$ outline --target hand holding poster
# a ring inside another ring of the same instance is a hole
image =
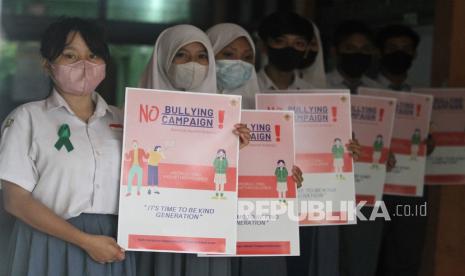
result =
[[[433,99],[433,97],[409,92],[402,92],[379,89],[359,88],[359,94],[395,98],[397,99],[396,112],[393,135],[391,143],[391,151],[395,154],[397,162],[395,168],[387,174],[384,190],[385,194],[399,195],[404,196],[422,196],[423,192],[426,158],[426,139],[428,135]]]
[[[435,143],[435,148],[431,155],[427,157],[426,174],[426,184],[453,185],[465,185],[465,88],[429,88],[427,89],[415,89],[415,92],[423,94],[433,95],[434,99],[432,115],[431,128],[432,135]]]
[[[233,133],[234,125],[240,122],[240,108],[241,98],[237,96],[151,90],[146,89],[126,88],[125,117],[120,195],[118,234],[118,243],[127,250],[235,254],[236,244],[237,187],[238,139]]]
[[[357,202],[366,201],[366,206],[374,206],[375,201],[382,199],[383,190],[386,176],[386,164],[388,157],[394,121],[396,106],[396,99],[357,95],[351,95],[353,138],[358,140],[362,148],[361,155],[355,165],[355,176],[356,198]]]
[[[299,210],[301,217],[300,225],[306,226],[311,225],[342,224],[355,223],[354,213],[349,216],[348,212],[352,212],[355,199],[355,194],[353,168],[353,161],[346,147],[352,135],[350,109],[350,97],[348,93],[313,93],[314,91],[302,91],[312,93],[291,94],[286,91],[286,93],[276,94],[257,94],[257,109],[280,110],[291,110],[295,112],[296,136],[296,165],[302,169],[304,180],[302,187],[298,190]]]
[[[242,123],[246,124],[251,131],[251,140],[249,145],[241,150],[239,161],[239,196],[237,256],[258,256],[299,255],[299,237],[296,194],[296,185],[292,177],[292,169],[294,165],[294,113],[287,111],[247,111],[242,111]],[[268,203],[266,208],[262,208],[263,203]]]

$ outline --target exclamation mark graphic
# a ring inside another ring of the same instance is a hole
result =
[[[333,122],[336,122],[337,120],[337,107],[333,107],[331,108],[332,110]]]
[[[223,128],[224,118],[225,111],[223,110],[219,110],[218,114],[219,116],[219,128],[221,129]]]
[[[416,107],[416,116],[419,117],[421,112],[421,104],[417,104]]]
[[[384,113],[384,108],[381,108],[379,111],[379,121],[382,122],[383,121]]]
[[[275,125],[276,141],[279,142],[280,142],[280,125]]]

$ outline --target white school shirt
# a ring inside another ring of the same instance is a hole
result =
[[[18,107],[10,114],[3,125],[0,144],[0,179],[14,183],[32,193],[32,196],[64,219],[75,217],[83,213],[116,214],[118,205],[123,113],[115,107],[107,105],[103,98],[94,92],[92,96],[96,106],[95,111],[88,123],[83,122],[73,112],[63,98],[57,91],[53,90],[52,94],[45,100],[28,103]],[[59,138],[58,131],[63,124],[68,124],[71,135],[69,139],[74,149],[69,153],[64,145],[59,151],[55,146]]]
[[[333,70],[333,71],[327,74],[327,80],[329,88],[341,88],[346,89],[348,88],[342,76],[337,70]],[[377,88],[383,88],[379,83],[371,79],[364,75],[360,78],[360,83],[359,87],[364,86],[364,87]]]
[[[257,75],[259,87],[261,92],[276,90],[280,90],[272,81],[267,75],[264,69],[261,69],[258,73]],[[283,90],[295,90],[310,89],[314,89],[315,87],[301,78],[298,77],[296,73],[294,73],[294,80],[292,84],[286,89]]]
[[[381,74],[379,74],[376,80],[380,85],[382,87],[388,89],[399,91],[410,91],[412,90],[412,86],[408,83],[407,82],[403,82],[400,86],[395,86],[395,85],[391,83],[391,81]]]

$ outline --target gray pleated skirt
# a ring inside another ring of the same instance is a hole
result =
[[[20,220],[16,220],[11,239],[9,248],[8,275],[21,276],[132,276],[136,276],[135,257],[133,252],[126,252],[126,258],[124,261],[105,264],[100,264],[91,259],[84,250],[74,245],[39,231],[33,228]],[[82,231],[90,234],[101,235],[116,237],[117,223],[117,216],[112,215],[90,214],[83,214],[67,221]]]
[[[238,276],[238,262],[237,258],[217,257],[198,257],[194,254],[164,253],[154,252],[156,253],[144,252],[137,253],[137,275],[140,276],[217,276]]]

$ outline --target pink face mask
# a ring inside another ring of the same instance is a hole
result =
[[[53,75],[53,79],[56,85],[61,88],[62,92],[77,95],[87,95],[93,92],[98,85],[105,77],[105,64],[95,64],[85,60],[82,60],[71,64],[65,65],[52,64],[51,66]]]

